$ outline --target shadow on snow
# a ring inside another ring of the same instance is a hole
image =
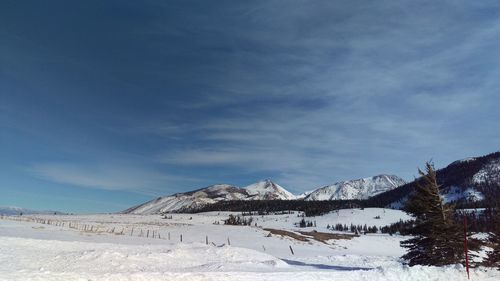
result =
[[[374,268],[364,267],[357,267],[339,266],[331,265],[319,264],[307,263],[299,261],[285,259],[281,259],[285,262],[290,265],[299,266],[305,266],[312,267],[320,269],[327,269],[343,271],[347,271],[366,270],[371,270]]]

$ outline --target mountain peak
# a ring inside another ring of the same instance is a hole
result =
[[[251,197],[255,200],[276,200],[274,199],[283,200],[291,200],[296,198],[295,196],[284,188],[275,183],[271,179],[266,179],[250,185],[244,188]]]

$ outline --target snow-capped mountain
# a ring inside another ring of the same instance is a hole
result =
[[[295,199],[295,196],[282,187],[269,180],[264,180],[248,186],[244,188],[239,188],[235,186],[226,184],[219,184],[196,190],[189,192],[175,194],[161,197],[123,211],[123,213],[140,214],[154,214],[191,209],[196,209],[206,205],[215,203],[220,201],[239,200],[286,200]]]
[[[306,196],[304,200],[308,201],[329,200],[365,199],[396,188],[401,185],[405,184],[404,180],[394,175],[378,175],[372,177],[340,182],[317,189]]]
[[[296,199],[296,196],[289,192],[284,188],[268,179],[267,179],[248,186],[244,188],[251,198],[248,199],[257,200],[291,200]]]

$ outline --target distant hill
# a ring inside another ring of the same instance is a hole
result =
[[[479,207],[488,205],[492,206],[489,201],[500,199],[500,151],[483,156],[467,158],[453,162],[444,168],[436,170],[438,184],[440,185],[441,194],[446,202],[453,202],[459,207]],[[417,185],[420,179],[416,179],[395,189],[382,193],[367,200],[367,204],[371,206],[388,206],[396,208],[400,208],[404,203],[408,196]]]
[[[0,206],[0,215],[6,215],[10,216],[15,215],[19,215],[24,214],[22,215],[37,214],[65,214],[65,213],[57,211],[45,210],[35,210],[18,207],[14,207],[10,206],[4,207]]]

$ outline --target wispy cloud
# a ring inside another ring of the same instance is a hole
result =
[[[72,58],[72,62],[40,79],[40,73],[32,73],[33,85],[47,85],[48,98],[35,92],[36,101],[26,97],[5,99],[8,107],[0,106],[3,127],[26,135],[53,149],[45,154],[34,150],[24,161],[35,164],[28,170],[39,178],[71,185],[112,190],[129,190],[159,194],[211,184],[228,176],[243,184],[262,176],[271,176],[294,191],[306,190],[341,180],[369,176],[379,173],[392,173],[411,179],[420,163],[431,158],[440,166],[461,157],[477,155],[498,149],[500,88],[500,58],[497,54],[500,33],[499,4],[494,1],[430,1],[424,4],[411,1],[320,1],[312,3],[300,1],[258,1],[253,3],[235,2],[218,5],[208,4],[203,9],[152,2],[140,6],[147,18],[134,19],[132,32],[120,25],[116,37],[106,48],[115,50],[113,57],[91,48],[102,44],[82,42],[82,49],[65,53],[43,38],[25,46],[38,46],[40,41],[46,45],[40,62],[31,54],[29,60],[22,60],[26,49],[8,45],[0,47],[0,60],[6,64],[5,72],[19,64],[23,66],[9,75],[20,81],[33,69],[44,69],[50,58]],[[101,28],[97,23],[88,33],[109,39],[109,34],[100,34]],[[72,29],[68,31],[69,44],[75,42]],[[54,157],[60,154],[74,162],[66,162]],[[89,27],[85,21],[81,29]],[[78,93],[67,97],[65,93]]]
[[[197,180],[179,176],[168,175],[165,173],[155,172],[150,169],[146,169],[139,167],[129,166],[125,166],[117,164],[98,164],[82,163],[78,164],[66,163],[40,163],[32,166],[27,170],[35,176],[47,180],[59,183],[82,187],[109,190],[133,191],[150,195],[156,195],[160,192],[171,192],[178,189],[178,185],[186,187],[186,184],[194,184]]]
[[[500,31],[499,22],[493,18],[478,19],[480,13],[477,9],[464,19],[465,6],[438,4],[414,9],[407,5],[386,2],[369,4],[359,7],[344,3],[317,6],[299,7],[291,5],[265,4],[258,8],[259,12],[246,14],[254,25],[252,30],[235,37],[255,49],[237,48],[227,54],[227,62],[212,66],[218,70],[210,77],[217,85],[218,95],[201,100],[198,108],[202,110],[221,110],[222,116],[205,116],[202,122],[189,122],[189,136],[203,145],[188,145],[161,154],[163,162],[181,165],[237,167],[254,171],[273,171],[277,178],[297,189],[305,189],[352,177],[363,177],[378,173],[396,173],[410,180],[418,164],[432,157],[440,159],[442,165],[461,155],[461,151],[478,151],[469,136],[457,137],[469,124],[464,120],[473,112],[489,106],[488,97],[496,101],[491,75],[496,72],[492,59],[494,34]],[[287,11],[277,16],[270,16],[278,7]],[[224,28],[212,27],[214,32],[229,32]],[[327,18],[332,9],[339,13]],[[307,98],[318,102],[307,104]],[[310,14],[315,14],[315,20],[310,19]],[[478,63],[484,63],[483,67],[478,68]]]

